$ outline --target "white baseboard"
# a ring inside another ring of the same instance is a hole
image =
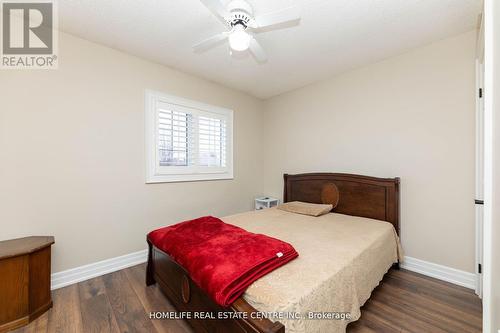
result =
[[[51,279],[51,289],[56,289],[116,271],[129,267],[143,263],[147,261],[147,249],[140,251],[86,265],[63,271],[52,274]],[[400,264],[402,268],[458,285],[475,290],[476,278],[475,274],[440,265],[410,257],[405,257],[404,262]]]
[[[53,290],[86,280],[136,265],[143,263],[147,261],[147,250],[142,250],[140,251],[117,257],[101,261],[86,265],[63,271],[55,273],[51,275],[51,289]]]
[[[471,289],[475,289],[477,279],[475,274],[441,265],[433,263],[410,257],[405,257],[403,262],[400,266],[405,269],[431,277],[465,287]]]

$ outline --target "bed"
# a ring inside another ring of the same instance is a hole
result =
[[[331,213],[318,217],[310,217],[273,209],[244,213],[222,218],[226,222],[242,227],[252,232],[263,233],[291,243],[300,253],[299,258],[265,276],[252,284],[240,298],[227,309],[215,304],[190,278],[184,269],[150,242],[146,280],[147,286],[156,283],[179,312],[225,313],[229,311],[248,315],[222,320],[200,319],[191,317],[187,319],[196,332],[286,332],[304,332],[342,332],[350,320],[309,320],[306,316],[341,315],[347,312],[352,320],[358,319],[360,306],[369,298],[370,294],[390,267],[401,257],[398,239],[399,229],[399,178],[384,179],[357,175],[325,173],[312,174],[284,175],[284,202],[299,201],[314,203],[328,203],[336,198],[331,189],[338,189],[338,204]]]

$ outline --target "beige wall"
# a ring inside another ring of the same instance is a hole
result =
[[[254,196],[263,193],[282,197],[282,172],[336,171],[402,178],[402,238],[406,255],[473,272],[474,259],[474,112],[474,33],[470,32],[408,53],[263,102],[231,89],[64,34],[60,36],[60,69],[52,71],[0,71],[0,240],[34,234],[52,234],[56,236],[53,265],[54,272],[144,249],[146,232],[154,228],[204,214],[225,215],[251,209]],[[234,109],[235,143],[235,180],[229,181],[155,184],[145,185],[144,134],[144,89],[151,89]]]
[[[265,103],[265,155],[264,160],[265,194],[282,197],[282,174],[320,171],[345,172],[384,177],[401,176],[401,217],[402,243],[408,256],[474,273],[474,215],[475,77],[475,32],[470,32],[407,53],[271,99]]]
[[[251,209],[254,196],[262,193],[261,170],[262,102],[239,92],[64,34],[60,34],[60,69],[51,71],[0,71],[0,240],[35,234],[56,235],[53,258],[53,272],[140,250],[146,248],[145,235],[151,229],[181,220],[208,214],[221,216]],[[233,109],[235,131],[234,146],[235,164],[235,180],[145,185],[144,110],[144,89],[152,89]]]

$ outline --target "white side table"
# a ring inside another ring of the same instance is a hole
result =
[[[279,202],[279,200],[271,197],[257,197],[255,200],[255,210],[260,210],[277,206]]]

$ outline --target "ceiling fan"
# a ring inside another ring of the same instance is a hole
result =
[[[225,7],[220,0],[200,0],[212,13],[223,24],[228,28],[228,30],[204,40],[193,46],[194,52],[202,52],[228,39],[231,50],[239,52],[249,50],[258,62],[267,62],[267,56],[264,50],[255,38],[254,34],[282,28],[298,24],[300,20],[300,8],[297,6],[290,7],[277,11],[254,17],[252,8],[248,2],[244,0],[232,0]]]

